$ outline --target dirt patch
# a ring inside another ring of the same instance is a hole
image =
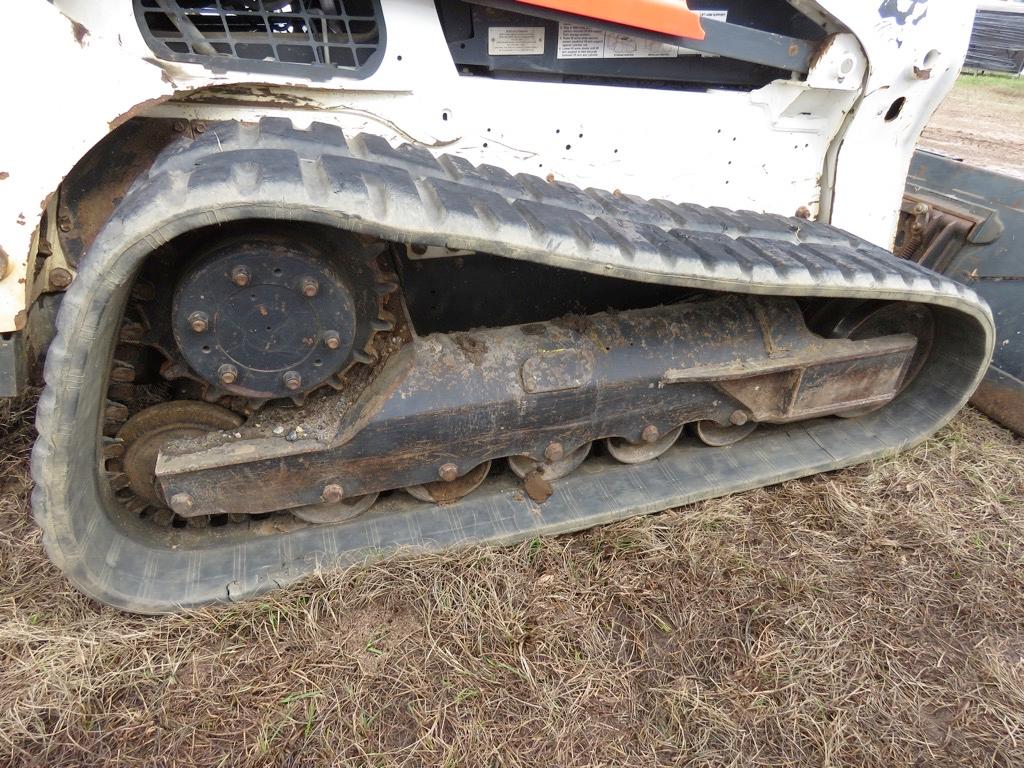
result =
[[[262,600],[152,620],[122,615],[78,595],[45,559],[28,512],[26,463],[33,433],[27,400],[0,416],[0,765],[416,766],[421,765],[840,765],[879,766],[1014,765],[1024,736],[1024,457],[1021,443],[973,411],[966,411],[934,439],[898,458],[568,536],[501,550],[473,548],[448,556],[402,557],[312,579]]]
[[[1012,78],[964,75],[937,111],[925,131],[920,142],[921,147],[959,157],[972,164],[1024,179],[1024,78]]]

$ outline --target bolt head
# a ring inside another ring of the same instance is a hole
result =
[[[175,493],[169,500],[169,504],[172,510],[179,514],[185,514],[192,510],[194,503],[193,497],[187,493]]]
[[[447,482],[451,482],[457,479],[458,475],[458,467],[453,463],[446,463],[439,468],[438,474],[441,480]]]
[[[209,317],[205,312],[199,311],[191,313],[188,317],[188,322],[192,331],[196,333],[203,333],[209,328]]]
[[[647,425],[643,430],[641,434],[642,440],[646,443],[654,443],[659,439],[660,435],[658,428],[654,425]]]
[[[302,386],[302,376],[296,371],[288,371],[283,375],[282,380],[286,388],[292,391],[298,391]]]
[[[319,288],[319,284],[316,279],[309,277],[303,277],[300,284],[300,288],[303,295],[308,298],[313,298],[318,294]]]
[[[558,442],[551,442],[546,447],[544,451],[544,456],[547,461],[552,462],[556,462],[562,459],[564,455],[564,447]]]
[[[746,424],[748,420],[748,416],[743,410],[734,410],[730,416],[730,423],[736,426],[742,426]]]
[[[329,349],[336,350],[340,347],[341,341],[340,335],[337,331],[329,330],[324,333],[323,338],[325,346]]]
[[[73,279],[72,275],[68,270],[61,267],[56,267],[50,271],[48,279],[51,287],[57,289],[63,289],[68,287]]]
[[[913,209],[913,213],[917,215],[923,214],[928,211],[928,206],[923,203],[917,203]]]
[[[233,283],[240,287],[246,287],[251,281],[252,277],[250,269],[244,265],[237,265],[231,269],[230,277]]]
[[[327,504],[335,504],[341,502],[344,497],[344,488],[339,484],[332,483],[325,486],[320,499]]]
[[[236,367],[230,364],[223,364],[218,369],[218,378],[221,383],[227,385],[233,384],[238,379],[238,372]]]

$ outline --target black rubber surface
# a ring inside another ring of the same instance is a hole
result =
[[[34,508],[49,555],[80,589],[99,600],[135,612],[165,612],[210,601],[248,597],[321,567],[350,562],[401,547],[439,549],[478,541],[501,542],[572,530],[855,463],[899,450],[926,437],[953,416],[974,389],[992,354],[992,322],[986,306],[968,289],[837,230],[802,220],[653,201],[544,181],[406,147],[395,149],[378,137],[363,135],[346,143],[340,131],[322,124],[297,132],[284,120],[265,120],[258,125],[215,124],[197,141],[172,146],[128,195],[94,243],[64,301],[46,365],[47,386],[38,411],[39,437],[33,454]],[[795,296],[852,296],[923,302],[932,305],[938,330],[932,356],[914,383],[888,407],[859,419],[831,419],[762,432],[735,446],[717,449],[680,444],[651,464],[626,466],[595,458],[556,485],[554,496],[539,507],[508,480],[498,476],[459,503],[438,507],[394,496],[353,522],[247,537],[215,535],[169,541],[119,515],[100,470],[97,442],[113,342],[133,276],[147,255],[162,243],[196,227],[249,218],[320,222],[400,241],[463,248],[630,279],[708,289]]]

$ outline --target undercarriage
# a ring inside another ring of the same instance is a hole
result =
[[[50,554],[87,593],[130,610],[155,612],[258,593],[315,569],[405,547],[436,549],[476,542],[504,542],[584,527],[883,456],[922,439],[948,420],[974,389],[992,351],[991,317],[971,291],[837,230],[810,221],[645,200],[502,171],[360,136],[350,141],[323,125],[299,132],[283,121],[265,120],[258,126],[224,122],[168,149],[133,187],[98,237],[65,299],[47,369],[34,462],[36,510]]]

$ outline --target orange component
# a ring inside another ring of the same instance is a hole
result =
[[[686,0],[519,0],[521,3],[564,12],[598,20],[615,23],[673,36],[699,40],[706,38],[698,14],[688,9]]]

